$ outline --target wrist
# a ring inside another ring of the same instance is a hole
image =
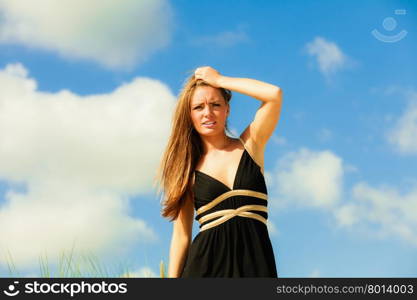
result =
[[[220,75],[217,80],[217,82],[216,82],[218,87],[222,88],[226,88],[224,86],[226,79],[227,81],[227,76],[221,75]]]

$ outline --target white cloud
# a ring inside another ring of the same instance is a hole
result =
[[[0,71],[0,178],[8,182],[23,184],[26,188],[24,192],[11,189],[6,192],[5,202],[0,205],[0,252],[10,250],[17,265],[37,264],[40,253],[47,250],[52,257],[63,250],[67,251],[75,243],[75,250],[99,253],[109,253],[114,256],[128,250],[130,245],[136,242],[154,241],[157,237],[149,225],[140,219],[129,216],[128,196],[152,192],[152,176],[156,169],[169,132],[169,122],[175,98],[167,87],[159,81],[146,78],[137,78],[107,94],[80,96],[64,89],[54,94],[38,91],[36,80],[27,77],[28,71],[20,64],[13,64]],[[0,263],[4,260],[5,255],[0,255]]]
[[[328,76],[346,67],[348,63],[352,63],[350,59],[345,55],[337,44],[333,42],[327,40],[321,37],[317,37],[312,41],[306,44],[306,48],[309,55],[315,57],[318,66],[320,71],[323,75]]]
[[[268,217],[267,221],[267,225],[268,231],[270,236],[275,236],[279,234],[279,232],[274,222],[272,222],[270,217]]]
[[[303,148],[298,151],[285,154],[276,164],[276,168],[270,179],[274,195],[271,200],[271,204],[275,206],[281,207],[290,203],[297,204],[301,206],[308,206],[322,208],[330,208],[339,202],[342,186],[343,168],[341,159],[330,151],[324,151],[316,152]]]
[[[198,37],[191,41],[191,44],[195,46],[208,46],[206,45],[217,47],[231,47],[241,43],[249,41],[249,38],[242,28],[237,29],[239,30],[231,31],[224,31],[213,35]]]
[[[393,145],[396,151],[401,154],[408,155],[412,154],[413,155],[417,154],[417,92],[411,92],[407,94],[408,104],[405,110],[398,120],[395,121],[395,125],[387,131],[386,136],[388,142]]]
[[[405,185],[409,190],[404,193],[400,193],[399,189],[385,184],[375,188],[364,182],[359,182],[353,185],[350,198],[344,198],[343,179],[345,174],[359,171],[356,167],[342,162],[341,158],[329,151],[313,151],[303,148],[296,152],[290,152],[284,155],[277,161],[275,170],[271,172],[264,172],[270,196],[269,201],[270,209],[282,212],[282,208],[291,206],[296,207],[324,209],[335,220],[335,224],[340,228],[348,229],[361,234],[368,234],[375,238],[398,238],[417,247],[417,180],[413,178],[405,178]]]
[[[357,223],[359,220],[359,214],[358,207],[352,204],[344,204],[334,210],[334,214],[337,220],[339,225],[346,226],[350,226]]]
[[[275,183],[272,177],[273,177],[273,174],[270,172],[266,170],[264,170],[264,176],[265,182],[268,187],[272,187],[274,184]]]
[[[172,27],[172,11],[167,0],[126,0],[122,1],[112,0],[91,0],[87,1],[77,0],[39,0],[35,1],[15,0],[0,0],[0,22],[0,43],[18,44],[33,48],[54,51],[66,58],[93,60],[109,68],[131,68],[133,64],[145,61],[151,53],[165,46],[170,42]]]
[[[388,237],[399,237],[417,247],[417,185],[415,185],[406,193],[401,194],[396,188],[385,185],[378,187],[373,187],[365,182],[359,182],[353,187],[352,191],[353,199],[347,204],[335,210],[335,216],[341,226],[348,227],[365,224],[373,228],[373,235],[381,238]]]

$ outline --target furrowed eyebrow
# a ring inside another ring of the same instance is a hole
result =
[[[208,103],[213,104],[214,103],[215,104],[220,102],[220,100],[213,100]],[[197,106],[205,103],[206,102],[202,102],[194,104],[193,105],[193,106]]]

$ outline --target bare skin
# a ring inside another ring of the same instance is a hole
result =
[[[216,87],[221,87],[250,96],[262,102],[255,115],[254,119],[246,128],[240,136],[249,154],[260,167],[263,174],[264,154],[265,147],[278,122],[282,104],[282,92],[280,88],[274,85],[248,78],[237,78],[224,76],[214,69],[207,66],[195,69],[195,78],[203,80],[212,86],[201,86],[197,88],[191,101],[191,116],[194,127],[200,135],[203,142],[204,153],[196,168],[198,170],[207,174],[221,182],[231,189],[244,148],[239,140],[227,137],[224,131],[226,119],[230,112],[230,108],[225,101]],[[168,277],[179,277],[191,242],[194,207],[192,199],[186,199],[185,203],[173,225],[173,234],[171,244]],[[212,126],[204,126],[203,122],[212,121],[217,122]]]
[[[196,69],[195,74],[196,79],[202,79],[210,85],[197,88],[191,101],[191,116],[194,126],[199,133],[203,142],[204,154],[197,166],[196,169],[213,177],[232,189],[236,173],[244,147],[239,140],[227,137],[224,131],[225,121],[230,112],[230,107],[222,97],[220,91],[215,87],[222,87],[251,96],[263,102],[256,115],[254,120],[245,130],[240,137],[243,141],[249,154],[260,167],[262,174],[264,169],[264,152],[267,141],[271,135],[278,121],[282,100],[282,93],[280,88],[273,85],[252,79],[227,77],[210,67],[201,67]],[[201,124],[206,121],[216,121],[214,128],[206,128]]]

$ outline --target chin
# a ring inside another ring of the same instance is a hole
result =
[[[203,128],[199,133],[200,135],[207,136],[214,136],[219,134],[223,131],[221,130],[214,130],[216,131],[212,130]]]

